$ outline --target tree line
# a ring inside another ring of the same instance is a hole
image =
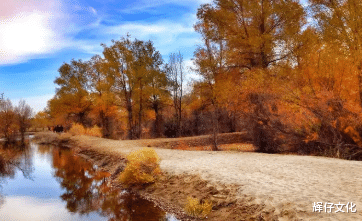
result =
[[[5,138],[6,142],[11,142],[15,141],[17,136],[20,135],[22,143],[24,141],[25,133],[31,125],[31,119],[33,116],[33,112],[31,107],[22,99],[17,106],[13,106],[12,102],[8,99],[4,98],[4,94],[1,94],[0,101],[0,135]]]
[[[117,41],[113,40],[110,46],[103,44],[103,55],[96,55],[87,61],[73,59],[70,63],[64,63],[59,69],[59,75],[54,82],[58,86],[55,97],[48,102],[48,110],[40,113],[36,116],[36,121],[39,125],[50,124],[62,124],[69,128],[73,122],[88,127],[95,125],[101,126],[104,137],[113,137],[122,136],[129,139],[138,139],[145,136],[159,137],[164,135],[166,130],[164,126],[166,111],[169,123],[169,136],[179,136],[181,132],[182,98],[182,91],[184,79],[184,65],[181,53],[170,54],[170,63],[165,64],[159,52],[155,48],[152,41],[143,41],[126,36]],[[171,109],[175,110],[174,115]]]
[[[362,114],[362,34],[360,30],[362,23],[362,2],[357,0],[309,0],[306,7],[296,0],[216,0],[211,4],[203,4],[198,8],[195,30],[202,35],[202,42],[194,53],[195,70],[203,79],[194,81],[188,94],[184,90],[185,70],[181,54],[172,54],[168,63],[164,63],[160,54],[154,47],[151,41],[132,40],[129,36],[113,42],[111,46],[103,45],[103,54],[94,56],[88,61],[74,60],[61,66],[55,83],[59,86],[55,97],[49,102],[47,115],[55,122],[64,123],[77,122],[89,127],[94,124],[101,126],[105,137],[112,137],[116,131],[127,131],[125,137],[132,139],[143,138],[147,134],[151,137],[213,134],[213,149],[218,150],[217,133],[247,130],[255,145],[263,152],[298,151],[304,153],[315,153],[353,159],[362,157],[358,147],[362,145]]]
[[[194,27],[202,36],[204,44],[195,51],[195,61],[198,71],[205,79],[198,85],[208,92],[209,101],[215,111],[214,116],[217,120],[220,108],[234,109],[241,116],[239,120],[250,133],[255,145],[263,152],[273,152],[294,151],[311,154],[320,154],[359,160],[362,156],[360,150],[362,130],[361,123],[362,90],[361,35],[359,28],[361,24],[362,2],[357,0],[333,0],[327,1],[309,0],[307,6],[302,6],[299,1],[287,0],[270,1],[266,0],[251,1],[217,0],[212,4],[205,4],[200,7],[197,14],[198,22]],[[217,128],[218,119],[213,127]]]

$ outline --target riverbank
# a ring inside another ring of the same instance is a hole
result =
[[[213,204],[213,211],[208,215],[208,220],[362,220],[359,209],[362,204],[362,192],[360,188],[362,180],[361,162],[319,157],[286,155],[274,155],[246,152],[222,151],[218,152],[204,151],[189,151],[155,148],[161,159],[160,166],[165,173],[164,178],[152,185],[137,190],[142,196],[147,197],[162,207],[169,207],[164,210],[175,213],[183,221],[182,212],[188,196],[211,200]],[[79,153],[91,159],[102,168],[106,168],[114,175],[121,171],[125,162],[124,157],[131,152],[146,146],[155,147],[151,142],[165,143],[173,141],[165,139],[133,141],[119,141],[83,136],[71,136],[51,134],[47,134],[45,139],[52,143],[69,145],[73,147],[79,147]],[[334,209],[332,213],[321,212],[317,213],[313,212],[313,202],[346,204],[350,201],[356,205],[357,213],[335,213]]]

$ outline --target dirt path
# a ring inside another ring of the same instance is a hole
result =
[[[286,155],[274,155],[255,153],[237,152],[186,151],[155,148],[161,159],[160,165],[162,170],[175,175],[187,174],[198,175],[205,180],[214,184],[219,183],[229,185],[235,184],[239,186],[237,197],[247,199],[250,203],[263,204],[272,211],[275,207],[274,213],[278,215],[278,220],[362,220],[362,171],[362,162],[341,160],[321,157]],[[102,152],[125,155],[141,147],[142,141],[118,141],[82,136],[76,138],[80,145],[91,147],[96,150]],[[356,213],[347,212],[347,208],[343,207],[344,212],[336,213],[336,205],[331,213],[326,213],[323,206],[323,211],[319,213],[313,212],[313,202],[344,204],[351,202],[356,205],[353,209]]]

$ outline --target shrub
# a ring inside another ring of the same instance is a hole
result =
[[[207,201],[205,201],[201,203],[197,198],[189,197],[188,196],[188,201],[185,207],[185,212],[190,215],[196,217],[200,218],[204,218],[211,212],[212,208],[212,203]]]
[[[75,135],[86,135],[98,137],[102,137],[102,133],[101,128],[95,125],[94,127],[90,128],[87,129],[83,127],[83,125],[75,123],[76,124],[73,124],[69,131],[70,134]]]
[[[84,135],[86,132],[85,127],[84,129],[83,125],[75,123],[74,123],[71,128],[70,127],[69,133],[73,135]]]
[[[150,183],[154,182],[157,177],[162,173],[159,166],[159,158],[156,153],[154,149],[148,148],[144,148],[130,153],[127,157],[127,165],[123,172],[119,175],[119,181],[127,186],[132,185],[138,185],[143,184]]]
[[[102,132],[101,128],[96,125],[94,127],[87,129],[86,130],[86,135],[98,137],[102,137]]]

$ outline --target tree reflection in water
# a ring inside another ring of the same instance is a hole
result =
[[[32,154],[30,150],[30,146],[29,142],[19,142],[17,143],[0,143],[0,173],[1,181],[7,177],[13,178],[17,170],[22,171],[24,177],[31,179],[31,174],[34,170],[32,164]]]
[[[13,142],[15,143],[0,142],[0,186],[4,182],[6,178],[14,178],[17,170],[20,170],[25,178],[32,179],[31,175],[34,170],[32,160],[32,155],[29,141],[24,142]],[[0,194],[0,205],[4,204],[4,198],[2,194]]]
[[[140,199],[124,191],[112,189],[109,188],[106,181],[110,174],[105,172],[95,170],[90,162],[85,161],[80,157],[73,154],[70,150],[66,150],[59,148],[53,148],[52,152],[53,166],[55,170],[55,175],[57,179],[66,192],[60,197],[67,202],[67,209],[72,212],[82,214],[87,214],[91,212],[97,212],[102,215],[107,217],[111,220],[154,220],[158,221],[164,217],[165,213],[154,206],[154,204],[148,201]]]

